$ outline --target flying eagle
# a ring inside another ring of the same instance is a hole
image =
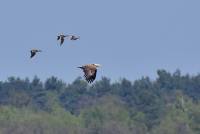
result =
[[[61,34],[57,36],[57,40],[60,40],[60,46],[63,44],[65,36],[66,38],[67,36],[63,34]]]
[[[86,64],[88,65],[84,65],[80,67],[77,68],[81,68],[83,70],[84,74],[84,76],[87,82],[90,83],[91,83],[95,80],[97,72],[97,68],[101,66],[100,64]]]
[[[30,51],[31,53],[30,59],[31,58],[35,56],[37,52],[42,52],[42,51],[37,49],[33,49]]]

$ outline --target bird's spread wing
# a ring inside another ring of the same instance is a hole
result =
[[[34,57],[36,53],[37,52],[32,52],[31,50],[31,54],[30,58]]]
[[[61,40],[60,45],[62,45],[64,41],[64,37],[62,37]]]
[[[60,36],[57,36],[57,40],[61,39],[60,38]]]
[[[94,81],[96,77],[97,69],[85,68],[83,69],[84,73],[84,76],[87,82],[92,83]]]

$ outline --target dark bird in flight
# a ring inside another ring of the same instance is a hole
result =
[[[60,46],[63,44],[64,40],[64,38],[67,36],[63,34],[61,34],[57,36],[57,40],[60,40]]]
[[[30,59],[31,58],[35,56],[37,52],[42,52],[42,51],[37,49],[33,49],[30,51],[31,53]]]
[[[80,36],[72,35],[67,35],[66,38],[67,36],[69,40],[76,40],[80,39]]]
[[[81,68],[83,70],[85,79],[88,83],[91,83],[95,80],[97,72],[97,68],[101,66],[100,64],[86,64],[88,65],[84,65],[80,67],[77,68]]]
[[[70,40],[76,40],[80,39],[80,37],[75,35],[67,35],[61,34],[57,36],[57,40],[60,40],[60,47],[64,42],[65,38],[69,39]]]

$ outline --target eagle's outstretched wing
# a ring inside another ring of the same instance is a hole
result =
[[[87,82],[91,83],[95,80],[97,72],[97,69],[91,68],[85,68],[84,70],[83,68],[84,76]]]

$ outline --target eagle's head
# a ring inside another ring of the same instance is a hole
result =
[[[95,65],[97,67],[101,67],[101,65],[99,64],[92,64]]]

